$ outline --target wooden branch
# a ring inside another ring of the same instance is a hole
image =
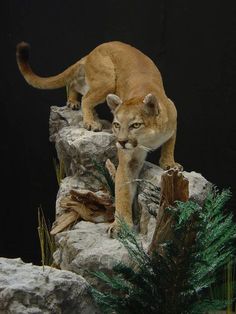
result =
[[[103,191],[94,192],[89,190],[82,190],[78,191],[72,190],[70,192],[71,201],[72,200],[76,202],[84,204],[87,207],[95,211],[99,211],[107,209],[107,210],[114,211],[115,209],[113,201],[111,197],[108,193],[104,193]]]
[[[159,212],[158,210],[156,226],[152,240],[148,250],[149,254],[153,254],[156,250],[161,254],[163,253],[161,245],[164,242],[172,239],[172,227],[175,222],[173,215],[165,209],[169,207],[174,207],[175,201],[179,201],[186,202],[189,197],[189,183],[187,179],[183,175],[183,174],[176,169],[171,169],[162,175],[161,182],[161,194]]]
[[[92,222],[96,223],[103,222],[112,222],[114,219],[115,207],[114,202],[112,198],[109,194],[102,191],[93,192],[89,190],[71,190],[70,195],[65,197],[60,200],[60,206],[66,211],[57,218],[50,233],[54,235],[68,227],[79,220],[83,220]],[[112,179],[115,180],[116,169],[113,163],[108,158],[105,165]]]
[[[104,222],[113,222],[114,218],[115,207],[112,199],[109,194],[105,193],[102,191],[95,192],[88,190],[81,190],[79,191],[71,190],[70,195],[65,197],[60,200],[60,207],[66,210],[62,215],[57,218],[51,231],[51,234],[54,235],[80,220],[90,221],[95,223]]]
[[[54,224],[50,233],[51,235],[55,235],[60,232],[62,231],[73,223],[79,220],[80,216],[77,212],[73,211],[69,211],[71,212],[66,212],[62,214],[62,215],[58,217],[54,223]]]
[[[67,210],[72,210],[76,212],[82,220],[98,223],[99,222],[109,222],[114,220],[114,210],[108,210],[104,208],[99,210],[94,210],[90,208],[86,205],[82,203],[77,201],[73,201],[71,197],[69,196],[64,198],[63,198],[60,203],[61,207]]]

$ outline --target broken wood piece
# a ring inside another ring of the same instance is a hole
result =
[[[165,209],[169,207],[174,207],[176,201],[186,202],[189,197],[189,182],[178,169],[170,169],[162,175],[161,180],[161,189],[160,206],[158,211],[156,225],[153,237],[150,245],[148,250],[149,254],[153,254],[153,252],[157,251],[162,255],[162,249],[161,244],[167,241],[172,239],[173,232],[172,231],[172,227],[175,222],[173,214]]]
[[[96,223],[103,222],[109,222],[114,220],[114,211],[108,210],[104,208],[103,210],[93,210],[86,205],[80,202],[72,200],[71,196],[66,196],[68,197],[65,197],[61,200],[60,205],[61,207],[67,210],[72,210],[76,212],[82,220],[88,221]]]
[[[79,213],[75,211],[69,211],[71,212],[66,212],[62,214],[62,215],[58,217],[54,223],[54,224],[50,233],[51,235],[55,235],[60,232],[62,231],[73,223],[77,221],[80,217]]]
[[[93,210],[97,211],[106,209],[109,210],[114,211],[115,207],[112,198],[109,194],[102,191],[92,192],[94,191],[86,190],[78,190],[80,191],[71,190],[70,192],[70,196],[72,200],[77,202],[82,203],[87,207]]]
[[[70,195],[62,198],[60,202],[61,207],[67,211],[57,218],[51,231],[51,234],[54,235],[59,232],[63,230],[70,225],[78,220],[83,220],[92,222],[96,223],[105,222],[113,222],[114,218],[115,207],[111,196],[107,193],[100,191],[95,192],[88,190],[80,190],[78,191],[74,190],[70,190]]]
[[[161,189],[160,206],[164,205],[166,207],[170,206],[174,206],[175,201],[180,201],[185,202],[188,200],[189,196],[189,182],[183,175],[183,173],[176,169],[170,169],[162,175],[161,180]]]

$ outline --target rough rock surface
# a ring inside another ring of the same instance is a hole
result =
[[[122,246],[118,240],[109,238],[107,231],[109,223],[94,224],[89,222],[82,221],[73,226],[71,230],[62,232],[56,235],[57,250],[54,255],[55,262],[63,269],[70,270],[79,274],[86,278],[91,284],[98,285],[97,280],[89,273],[98,270],[111,273],[113,266],[121,261],[126,263],[129,260],[127,252]],[[140,239],[144,247],[148,247],[151,241],[155,226],[155,219],[153,215],[158,208],[158,199],[159,193],[158,189],[163,171],[161,168],[150,163],[146,162],[140,176],[138,192],[138,199],[137,203],[142,212],[141,219],[141,230]],[[211,185],[207,180],[198,173],[194,172],[184,172],[184,175],[189,179],[190,187],[190,198],[202,203]],[[57,199],[61,199],[61,192],[64,196],[71,188],[76,188],[75,177],[67,177],[62,183]],[[60,205],[56,208],[60,211]]]
[[[95,277],[89,272],[100,271],[104,271],[110,273],[114,265],[121,261],[128,262],[128,256],[126,251],[122,245],[118,240],[109,238],[106,231],[109,225],[108,223],[102,223],[96,224],[89,222],[81,221],[74,226],[72,230],[59,233],[56,237],[57,245],[58,248],[54,255],[54,259],[57,264],[59,264],[62,269],[67,269],[83,276],[93,285],[97,285],[98,283]]]
[[[98,177],[101,176],[91,164],[91,155],[97,163],[104,163],[108,157],[116,164],[116,150],[114,144],[114,137],[109,129],[106,129],[101,132],[97,133],[89,131],[83,129],[81,124],[82,118],[80,111],[74,112],[67,108],[52,107],[50,120],[51,140],[55,142],[56,147],[59,158],[66,164],[66,169],[67,176],[61,183],[57,198],[56,207],[56,213],[59,214],[64,210],[60,207],[60,202],[61,198],[69,194],[70,189],[77,190],[89,189],[92,191],[104,190],[106,188]],[[75,225],[69,230],[56,234],[57,250],[54,255],[55,262],[63,269],[70,270],[75,272],[85,277],[91,283],[98,284],[90,272],[97,270],[111,272],[114,265],[121,261],[128,262],[128,255],[126,251],[116,239],[111,239],[106,232],[109,225],[108,223],[93,224],[89,222],[81,221]],[[137,229],[140,228],[140,238],[144,247],[148,246],[151,240],[155,225],[155,216],[158,209],[161,177],[163,170],[159,167],[146,161],[138,181],[138,188],[134,211],[135,220]],[[202,203],[211,185],[201,174],[194,172],[184,172],[184,175],[189,179],[190,193],[190,198]],[[110,125],[104,122],[105,129]]]
[[[103,128],[104,128],[102,132],[94,132],[86,130],[82,126],[82,115],[80,110],[76,111],[66,107],[56,107],[51,107],[50,122],[50,140],[55,143],[57,153],[59,160],[63,162],[65,172],[67,176],[75,175],[79,176],[83,175],[89,171],[94,173],[96,173],[96,168],[94,162],[104,163],[109,158],[114,162],[116,162],[116,157],[115,138],[111,131],[111,126],[109,122],[102,120]],[[91,173],[90,175],[90,182],[91,180]]]
[[[61,314],[83,314],[100,313],[88,291],[88,283],[80,276],[68,271],[63,271],[48,267],[32,266],[34,265],[28,263],[26,264],[20,259],[14,259],[0,258],[0,314],[4,314],[8,313],[15,314]]]

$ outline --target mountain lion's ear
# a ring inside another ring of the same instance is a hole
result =
[[[154,95],[150,93],[151,94],[146,95],[143,101],[143,102],[145,106],[145,111],[149,114],[154,115],[158,115],[160,111],[160,107],[157,99]]]
[[[112,111],[114,111],[118,106],[122,104],[122,101],[117,95],[113,94],[108,94],[106,98],[107,103],[111,110]]]

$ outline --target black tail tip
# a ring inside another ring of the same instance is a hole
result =
[[[20,42],[22,43],[17,44],[16,49],[16,53],[17,57],[20,61],[27,62],[29,60],[29,56],[30,46],[29,44],[25,42]]]

